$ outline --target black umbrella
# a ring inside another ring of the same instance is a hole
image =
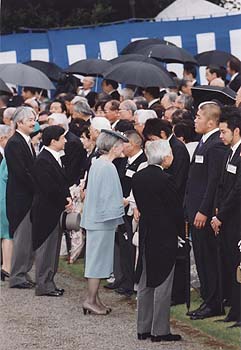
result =
[[[49,79],[55,81],[59,81],[61,78],[63,74],[63,69],[59,67],[59,66],[52,62],[48,62],[37,60],[31,60],[33,61],[28,61],[23,63],[34,68],[38,69],[48,76]]]
[[[0,92],[3,92],[8,94],[12,94],[12,92],[1,78],[0,80]]]
[[[109,61],[109,62],[113,64],[113,65],[126,62],[131,62],[133,61],[138,62],[142,62],[149,63],[154,65],[160,69],[164,72],[172,79],[171,75],[169,73],[162,63],[158,61],[153,58],[148,57],[140,54],[126,54],[113,59]]]
[[[212,65],[221,67],[225,67],[227,63],[227,61],[231,59],[231,58],[235,58],[236,60],[236,57],[231,54],[224,51],[214,50],[210,50],[212,51],[206,51],[201,53],[194,56],[200,66],[205,66]]]
[[[134,41],[128,44],[120,53],[120,55],[135,53],[140,49],[154,44],[160,44],[171,45],[176,46],[172,43],[164,40],[165,39],[153,38],[150,38],[146,39],[142,39]]]
[[[18,63],[13,63],[11,64],[0,64],[0,78],[4,80],[5,82],[15,84],[22,86],[33,87],[43,89],[55,89],[54,85],[44,73],[37,69],[24,64]]]
[[[197,106],[201,103],[207,101],[216,100],[220,102],[221,104],[226,105],[233,105],[235,102],[236,97],[236,93],[231,89],[228,87],[221,87],[205,85],[201,85],[203,86],[191,87],[192,93],[192,97],[193,95],[195,105]]]
[[[175,46],[171,45],[155,44],[156,45],[151,45],[144,48],[138,50],[136,53],[145,55],[159,60],[168,63],[188,63],[197,64],[197,62],[195,59],[189,52],[182,48]]]
[[[104,72],[103,77],[106,79],[110,79],[118,82],[137,86],[145,88],[146,87],[168,87],[173,85],[173,80],[162,70],[152,64],[143,62],[138,62],[133,61],[127,62],[117,64],[111,67],[108,71]]]
[[[86,76],[90,75],[91,76],[102,76],[102,73],[112,66],[110,62],[106,60],[98,59],[83,59],[85,60],[81,60],[74,63],[64,70],[66,73],[79,74]]]
[[[184,244],[185,250],[185,295],[186,305],[189,312],[190,307],[191,295],[190,296],[191,282],[190,270],[191,268],[190,255],[191,247],[189,237],[189,226],[188,222],[185,222],[185,246]]]

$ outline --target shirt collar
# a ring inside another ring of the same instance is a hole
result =
[[[4,148],[0,146],[0,152],[4,158]]]
[[[60,160],[61,154],[61,153],[54,150],[46,146],[45,146],[41,149],[44,149],[51,153],[56,160],[60,165],[61,166],[62,166],[61,159]]]
[[[117,120],[113,123],[111,124],[111,128],[114,129],[116,125],[119,121],[119,119]]]
[[[205,134],[203,134],[202,139],[203,142],[205,143],[210,136],[216,132],[219,131],[219,128],[216,128],[212,130]]]
[[[160,103],[160,102],[159,98],[155,98],[157,99],[154,99],[148,103],[148,108],[149,108],[155,103]]]
[[[30,136],[25,134],[17,129],[16,130],[24,139],[28,145],[29,145],[29,144],[31,140]]]
[[[143,150],[141,150],[133,156],[132,157],[128,157],[128,164],[132,164],[143,152]]]
[[[173,133],[167,138],[167,141],[171,142],[170,141],[173,135]]]
[[[233,74],[230,80],[231,81],[233,81],[239,73],[237,72],[234,74]]]
[[[232,151],[233,151],[232,155],[231,159],[235,153],[237,149],[240,145],[241,143],[241,138],[235,145],[231,147]]]

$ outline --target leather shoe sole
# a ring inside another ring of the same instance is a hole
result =
[[[178,334],[171,334],[170,332],[170,334],[159,336],[151,336],[151,340],[152,342],[171,341],[181,341],[182,339],[182,337]]]
[[[63,295],[65,291],[64,289],[60,288],[56,288],[55,291],[61,293]]]
[[[205,310],[205,309],[195,314],[190,317],[191,320],[201,320],[207,318],[218,316],[220,316],[224,314],[225,313],[218,311],[220,312],[210,310],[206,311]]]
[[[45,294],[43,294],[43,296],[58,297],[62,296],[63,294],[55,290],[55,291],[50,292]]]

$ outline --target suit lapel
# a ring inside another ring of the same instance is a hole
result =
[[[26,153],[29,157],[30,158],[32,159],[30,160],[34,160],[35,158],[35,149],[32,154],[31,151],[27,143],[23,137],[19,132],[15,132],[17,133],[15,134],[18,139],[19,139],[26,151]],[[32,149],[32,144],[31,147]]]

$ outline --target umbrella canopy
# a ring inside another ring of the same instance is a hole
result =
[[[8,94],[12,94],[12,92],[1,78],[0,80],[0,92],[3,92]]]
[[[120,55],[135,53],[140,49],[146,47],[150,45],[157,44],[171,45],[175,46],[173,43],[166,41],[162,39],[154,38],[149,38],[147,39],[142,39],[134,41],[128,44],[120,53]]]
[[[188,63],[197,64],[197,62],[195,59],[189,52],[182,48],[175,46],[171,45],[155,44],[156,45],[151,45],[144,48],[138,50],[136,53],[145,55],[159,60],[168,63]]]
[[[37,60],[31,60],[33,61],[28,61],[23,63],[25,64],[32,67],[37,69],[43,72],[50,80],[57,81],[61,78],[63,73],[63,69],[54,63],[52,62],[48,62]]]
[[[104,72],[103,77],[106,79],[110,79],[122,83],[129,84],[145,88],[146,87],[168,87],[173,85],[173,80],[162,70],[152,64],[144,62],[138,62],[133,61],[127,62],[117,64],[111,67],[108,71]]]
[[[194,56],[200,66],[205,66],[212,65],[216,66],[225,67],[227,63],[227,61],[231,59],[232,58],[237,58],[231,54],[224,51],[214,50],[210,50],[212,51],[206,51],[201,53]]]
[[[192,97],[193,95],[195,105],[197,106],[201,103],[206,101],[217,100],[224,105],[233,105],[235,102],[236,97],[236,93],[231,89],[228,87],[220,87],[212,86],[206,85],[208,86],[203,85],[203,86],[191,87],[192,93]]]
[[[109,61],[100,59],[83,59],[85,60],[81,60],[74,63],[64,70],[66,73],[79,74],[86,76],[90,75],[91,76],[102,76],[102,73],[111,67],[111,63]]]
[[[43,89],[55,89],[54,85],[44,73],[37,69],[20,63],[14,63],[10,64],[0,64],[0,78],[4,80],[5,82],[19,85],[23,86],[32,87]]]

